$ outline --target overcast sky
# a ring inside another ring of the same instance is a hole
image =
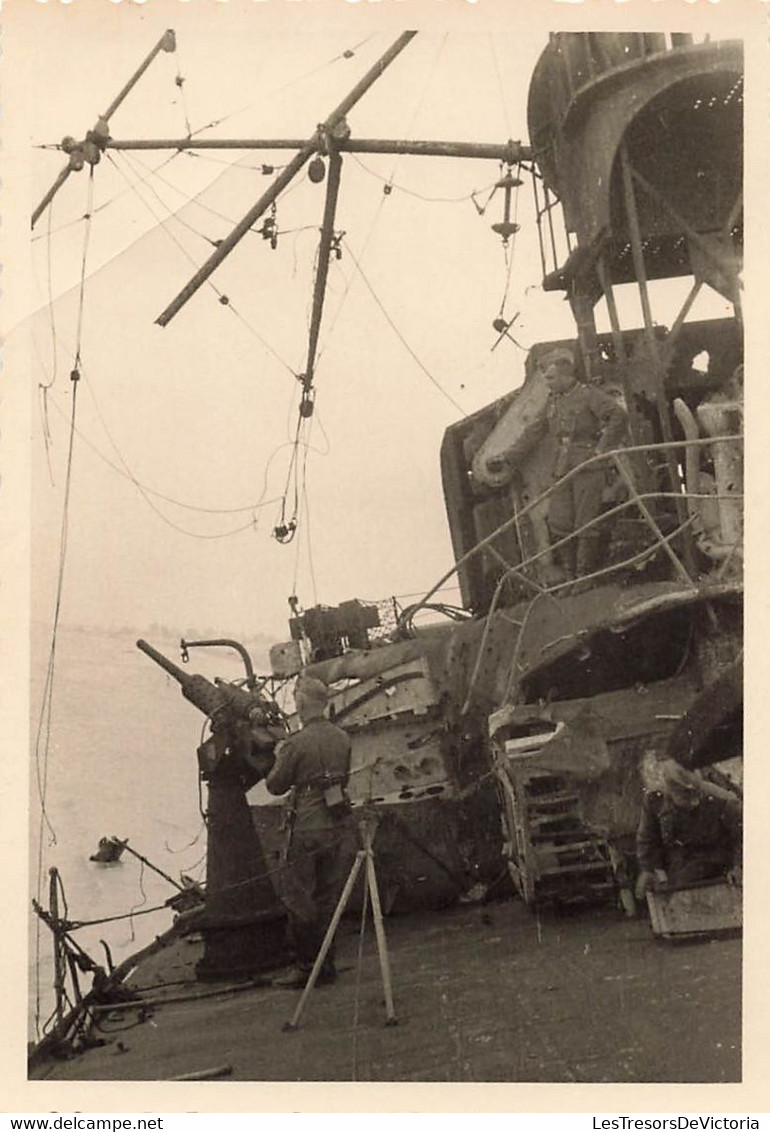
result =
[[[309,438],[297,536],[283,547],[272,536],[287,479],[308,324],[324,185],[311,185],[304,170],[278,204],[279,248],[250,233],[165,330],[154,324],[156,317],[269,183],[259,165],[287,162],[287,153],[164,153],[105,157],[95,171],[91,199],[87,171],[71,176],[35,229],[26,282],[12,290],[10,356],[31,375],[33,616],[45,622],[52,615],[72,393],[70,378],[79,326],[81,357],[62,620],[140,627],[161,621],[180,635],[203,625],[228,633],[286,635],[287,597],[296,592],[303,605],[421,594],[451,565],[451,553],[439,475],[439,446],[446,427],[521,383],[525,353],[506,340],[493,351],[495,316],[520,312],[513,332],[523,345],[574,333],[562,294],[543,295],[530,183],[521,186],[511,278],[499,238],[489,228],[503,213],[499,193],[481,217],[469,194],[483,203],[500,172],[495,162],[345,156],[336,228],[345,232],[343,258],[332,265],[316,380],[316,410]],[[60,152],[30,147],[84,134],[168,26],[177,30],[178,53],[160,55],[110,122],[113,137],[180,137],[190,128],[204,137],[307,137],[409,22],[410,6],[213,4],[77,2],[67,7],[10,2],[4,7],[5,105],[13,110],[13,141],[6,160],[23,189],[20,217],[29,213],[64,164]],[[526,97],[532,69],[552,30],[586,18],[568,5],[456,4],[429,23],[348,116],[354,136],[527,142]],[[735,31],[715,9],[708,23],[714,36]],[[90,211],[82,316],[78,284]],[[713,301],[692,315],[723,313]],[[51,384],[45,414],[38,384]],[[604,27],[620,18],[607,4]],[[641,321],[632,303],[626,325]]]

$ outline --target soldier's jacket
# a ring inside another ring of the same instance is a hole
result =
[[[557,447],[554,474],[559,477],[591,456],[612,450],[620,445],[626,431],[627,415],[625,409],[615,398],[595,387],[578,382],[564,393],[550,392],[546,408],[545,428],[554,439]]]
[[[339,819],[331,811],[324,800],[324,790],[332,783],[346,784],[350,770],[351,740],[342,729],[324,718],[310,720],[300,731],[291,735],[279,745],[274,766],[265,779],[270,794],[279,795],[293,788],[295,813],[294,830],[320,830],[335,827]]]
[[[705,794],[692,809],[678,806],[661,793],[653,792],[645,797],[637,834],[637,852],[640,868],[644,870],[665,869],[669,874],[670,880],[675,883],[678,875],[691,861],[698,860],[713,867],[714,872],[725,870],[740,862],[741,828],[741,807],[737,799],[713,797]]]

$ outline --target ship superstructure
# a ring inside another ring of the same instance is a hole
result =
[[[167,323],[306,163],[328,179],[300,416],[313,416],[313,378],[343,154],[367,151],[490,157],[506,166],[498,186],[507,204],[497,231],[506,240],[516,229],[508,207],[511,189],[527,176],[533,185],[545,290],[563,291],[575,317],[576,335],[532,347],[521,387],[447,429],[439,456],[455,564],[421,601],[408,605],[354,601],[302,610],[292,597],[291,640],[272,650],[273,671],[256,690],[252,672],[245,682],[265,718],[279,730],[296,725],[267,703],[269,688],[308,672],[332,688],[331,715],[354,740],[349,793],[353,807],[378,809],[378,867],[385,911],[427,910],[513,888],[528,906],[598,903],[633,914],[634,834],[643,790],[663,754],[708,771],[726,789],[741,789],[743,493],[742,149],[742,55],[740,43],[694,43],[686,36],[561,33],[552,36],[531,78],[528,114],[529,143],[377,143],[352,137],[345,114],[415,34],[406,32],[304,144],[267,191],[158,320]],[[200,978],[269,969],[287,959],[275,942],[286,831],[279,807],[259,791],[267,762],[251,774],[232,772],[244,740],[239,712],[220,727],[214,762],[200,765],[219,807],[209,831],[209,882],[202,924],[207,950],[199,964]],[[625,405],[629,432],[622,445],[588,461],[607,470],[602,512],[590,523],[602,549],[591,573],[561,578],[553,569],[560,546],[547,522],[554,452],[542,427],[549,397],[539,362],[556,345],[574,350],[582,382],[602,388]],[[733,310],[730,319],[687,321],[694,301],[704,287],[713,288]],[[70,169],[121,143],[111,138],[106,118],[70,155]],[[248,918],[230,896],[256,869],[273,880]],[[656,285],[687,275],[693,282],[683,304],[660,315]],[[620,289],[632,283],[638,291],[641,325],[622,326]],[[440,588],[457,576],[461,605],[441,604]],[[249,704],[222,682],[211,703]],[[597,308],[606,312],[610,330],[597,328]],[[252,824],[242,821],[247,790]]]

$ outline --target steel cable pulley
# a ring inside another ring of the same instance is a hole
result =
[[[308,166],[308,177],[311,182],[315,184],[322,183],[326,175],[326,166],[320,154],[311,160]]]
[[[513,243],[509,252],[509,243],[519,230],[520,226],[517,220],[518,210],[518,189],[524,183],[520,177],[521,165],[508,163],[505,172],[496,182],[492,195],[500,188],[504,192],[503,220],[491,225],[492,231],[501,236],[506,265],[506,281],[498,315],[493,321],[492,325],[498,337],[490,350],[494,350],[504,338],[509,338],[519,349],[524,349],[509,331],[521,314],[519,310],[510,318],[506,317],[504,312],[509,290],[513,263]],[[511,210],[513,196],[513,218]]]
[[[504,193],[503,220],[491,225],[493,231],[502,237],[503,245],[506,249],[510,238],[518,232],[520,226],[515,219],[511,220],[511,202],[513,190],[517,190],[523,183],[519,176],[520,166],[516,165],[516,173],[512,164],[508,164],[504,175],[496,182],[494,191],[501,188]],[[518,191],[515,197],[518,198]]]

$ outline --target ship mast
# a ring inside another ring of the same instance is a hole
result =
[[[492,228],[505,240],[517,226],[509,221],[510,188],[520,183],[514,170],[524,168],[532,173],[545,291],[564,291],[572,309],[585,378],[590,383],[614,373],[622,384],[629,411],[631,438],[637,447],[661,440],[666,446],[665,464],[690,574],[694,565],[679,463],[671,445],[675,435],[669,373],[682,339],[685,320],[702,286],[707,283],[733,305],[737,330],[741,333],[740,258],[734,247],[742,209],[742,173],[738,151],[742,57],[739,44],[694,44],[678,35],[668,48],[662,36],[565,33],[554,34],[533,75],[528,103],[528,146],[512,140],[499,144],[431,140],[359,139],[352,137],[346,116],[415,37],[416,31],[404,31],[307,138],[115,139],[109,134],[109,119],[158,52],[175,50],[173,31],[165,34],[83,141],[67,138],[61,143],[70,160],[33,214],[33,225],[72,171],[96,164],[107,150],[295,150],[293,158],[155,320],[163,327],[168,324],[308,163],[311,181],[327,181],[304,373],[295,375],[302,384],[301,416],[309,417],[313,410],[313,376],[323,316],[329,262],[340,243],[334,224],[345,153],[429,156],[495,160],[508,169],[495,188],[505,188],[505,220]],[[650,302],[650,282],[692,273],[695,282],[669,330],[656,323]],[[643,317],[642,333],[622,331],[614,286],[635,282]],[[720,168],[701,168],[713,160],[704,129],[716,114],[724,151]],[[598,340],[595,310],[599,299],[605,299],[611,330],[611,351]],[[551,210],[561,206],[568,255],[559,263]],[[658,471],[640,464],[639,475],[649,488]],[[698,142],[689,148],[677,144],[692,134]],[[498,318],[494,329],[507,333],[508,324]],[[546,265],[548,233],[553,263]],[[660,150],[667,160],[654,163]]]
[[[109,119],[159,52],[175,50],[174,32],[167,31],[83,141],[65,138],[61,146],[69,155],[69,162],[32,214],[33,227],[71,172],[99,162],[102,152],[110,150],[297,150],[292,159],[155,321],[165,327],[210,276],[311,159],[320,163],[315,174],[320,181],[326,174],[323,158],[328,160],[328,180],[320,238],[305,370],[299,377],[303,384],[302,407],[308,416],[312,411],[312,382],[323,313],[329,263],[335,242],[334,223],[342,169],[342,154],[349,153],[465,158],[495,160],[510,167],[533,158],[533,150],[512,139],[500,144],[430,140],[353,139],[345,117],[414,38],[417,31],[403,32],[308,138],[216,139],[113,139],[109,134]]]

